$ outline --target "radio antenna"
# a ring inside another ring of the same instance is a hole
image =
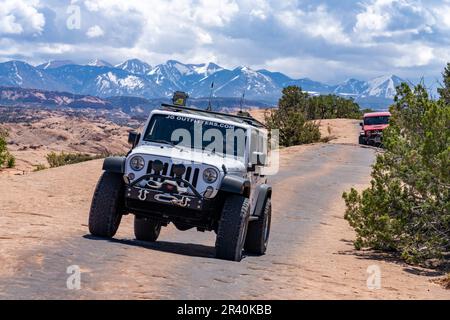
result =
[[[245,96],[246,90],[248,86],[248,76],[246,73],[245,87],[244,85],[243,91],[240,102],[240,111],[238,112],[242,113],[243,111],[243,107],[245,99]]]
[[[208,111],[212,111],[212,107],[211,102],[213,94],[214,84],[214,80],[211,84],[210,94],[208,104],[208,106],[206,110]]]
[[[243,106],[245,98],[245,89],[241,97],[240,102],[240,113],[244,112],[243,111]]]

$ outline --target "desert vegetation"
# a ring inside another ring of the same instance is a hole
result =
[[[308,120],[325,119],[333,119],[340,118],[357,119],[361,118],[362,114],[360,107],[353,99],[348,99],[340,96],[334,95],[320,95],[318,96],[308,96],[307,101],[304,112],[305,112]]]
[[[4,129],[0,127],[0,169],[6,166],[8,168],[13,168],[15,165],[15,161],[16,163],[15,157],[8,151],[6,138],[8,137],[8,132]]]
[[[390,127],[385,131],[384,142],[386,151],[378,156],[372,172],[371,186],[360,193],[353,189],[343,195],[347,208],[345,217],[356,232],[357,236],[355,243],[355,248],[370,248],[398,253],[402,259],[410,263],[423,264],[430,266],[444,265],[449,261],[450,245],[450,94],[450,62],[443,73],[445,85],[439,90],[440,98],[436,100],[431,99],[425,87],[421,85],[411,88],[405,83],[398,87],[395,102],[390,109],[392,115]]]
[[[283,89],[283,94],[278,104],[278,108],[266,113],[265,116],[265,122],[270,129],[278,129],[280,134],[280,145],[285,146],[290,146],[329,140],[329,137],[322,139],[319,128],[319,123],[315,120],[343,118],[356,119],[360,118],[362,114],[360,110],[359,105],[352,100],[333,95],[317,96],[312,96],[305,92],[300,87],[294,86],[289,86]]]
[[[58,153],[54,152],[50,152],[52,153],[47,154],[46,158],[50,168],[52,168],[78,163],[106,157],[104,155],[92,155],[84,153],[74,153],[62,152]],[[41,166],[37,166],[38,171],[44,168]]]

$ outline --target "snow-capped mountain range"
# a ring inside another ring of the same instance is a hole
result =
[[[329,85],[306,78],[298,79],[293,79],[281,73],[264,70],[256,70],[243,66],[230,70],[213,63],[193,64],[186,64],[173,60],[154,66],[137,59],[128,60],[114,66],[104,60],[96,59],[86,65],[77,64],[69,60],[62,60],[52,61],[36,66],[20,61],[11,61],[0,63],[0,86],[16,87],[71,92],[77,94],[103,97],[120,96],[133,96],[151,99],[169,97],[176,90],[188,92],[190,96],[195,98],[208,97],[211,92],[211,84],[214,83],[213,91],[214,97],[240,97],[245,92],[246,98],[275,104],[281,94],[282,88],[289,85],[297,85],[312,94],[334,94],[354,98],[363,107],[371,107],[377,109],[384,109],[391,103],[395,93],[395,87],[404,81],[395,75],[383,76],[366,81],[351,79],[336,85]]]

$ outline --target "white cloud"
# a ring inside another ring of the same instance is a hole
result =
[[[388,12],[383,8],[391,3],[389,2],[383,1],[377,1],[373,4],[367,6],[365,12],[359,13],[356,17],[356,24],[353,30],[357,33],[368,34],[372,34],[375,32],[384,31],[387,25],[390,20],[390,16]]]
[[[361,39],[367,41],[375,37],[384,37],[389,38],[408,35],[415,35],[422,32],[427,33],[432,33],[431,26],[436,24],[434,16],[429,8],[433,8],[433,5],[425,6],[419,0],[373,0],[372,2],[363,5],[364,10],[356,15],[356,23],[353,29],[354,33]]]
[[[3,0],[0,6],[0,35],[3,34],[7,35],[10,34],[40,34],[45,26],[45,19],[43,14],[38,11],[39,1],[35,0]]]
[[[198,41],[202,44],[212,44],[213,42],[213,40],[210,34],[211,33],[206,32],[202,30],[199,30],[197,33],[197,37]]]
[[[304,33],[308,36],[324,38],[327,42],[344,44],[349,42],[349,38],[345,33],[339,19],[335,17],[329,12],[327,7],[323,5],[320,5],[311,11],[304,11],[300,9],[294,10],[290,8],[283,10],[276,14],[276,18],[289,29],[290,32],[299,32]]]
[[[385,73],[411,74],[415,72],[440,73],[443,61],[450,59],[450,0],[382,0],[322,1],[325,5],[313,0],[168,0],[164,1],[120,0],[75,0],[63,2],[56,0],[0,0],[0,41],[7,39],[11,42],[8,47],[0,48],[0,59],[16,58],[39,62],[51,59],[70,59],[85,62],[97,57],[116,63],[131,57],[138,57],[153,65],[172,59],[188,62],[205,62],[210,60],[230,68],[240,64],[283,71],[289,75],[305,77],[333,82],[341,77],[353,76],[365,78]],[[71,31],[66,28],[67,6],[70,2],[81,7],[81,29]]]
[[[435,8],[432,9],[432,11],[435,16],[437,20],[437,26],[440,28],[450,29],[450,3],[445,5],[445,3],[441,5],[440,5]]]
[[[84,4],[88,11],[94,12],[98,12],[99,10],[99,5],[97,1],[86,0],[84,3]]]
[[[100,37],[104,35],[104,31],[103,30],[100,26],[96,25],[94,26],[89,28],[86,34],[89,38],[96,38]]]
[[[424,66],[428,65],[435,57],[433,48],[423,44],[399,44],[395,47],[398,51],[398,55],[392,58],[393,65],[396,67],[406,68]]]
[[[233,0],[200,0],[195,6],[194,10],[193,15],[194,20],[201,23],[206,26],[221,27],[228,23],[235,14],[239,12],[239,7],[237,3]]]

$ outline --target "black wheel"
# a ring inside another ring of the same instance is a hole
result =
[[[366,145],[366,141],[364,137],[365,136],[361,136],[360,134],[359,139],[359,144],[362,145]]]
[[[222,214],[219,224],[215,245],[217,258],[226,260],[239,261],[242,259],[242,253],[246,237],[247,230],[250,211],[249,200],[241,195],[229,195],[226,199],[223,207]]]
[[[247,252],[258,255],[264,255],[267,249],[268,242],[269,238],[271,221],[271,200],[272,199],[268,198],[265,205],[262,215],[258,220],[250,222],[249,223],[245,245],[244,247]]]
[[[89,216],[89,230],[92,235],[107,238],[111,238],[115,235],[120,224],[123,213],[124,205],[123,207],[124,185],[122,175],[108,172],[104,172],[97,185],[93,196]]]
[[[151,242],[155,242],[159,236],[161,229],[161,223],[155,221],[151,219],[135,216],[134,223],[134,233],[137,240],[139,240]]]

